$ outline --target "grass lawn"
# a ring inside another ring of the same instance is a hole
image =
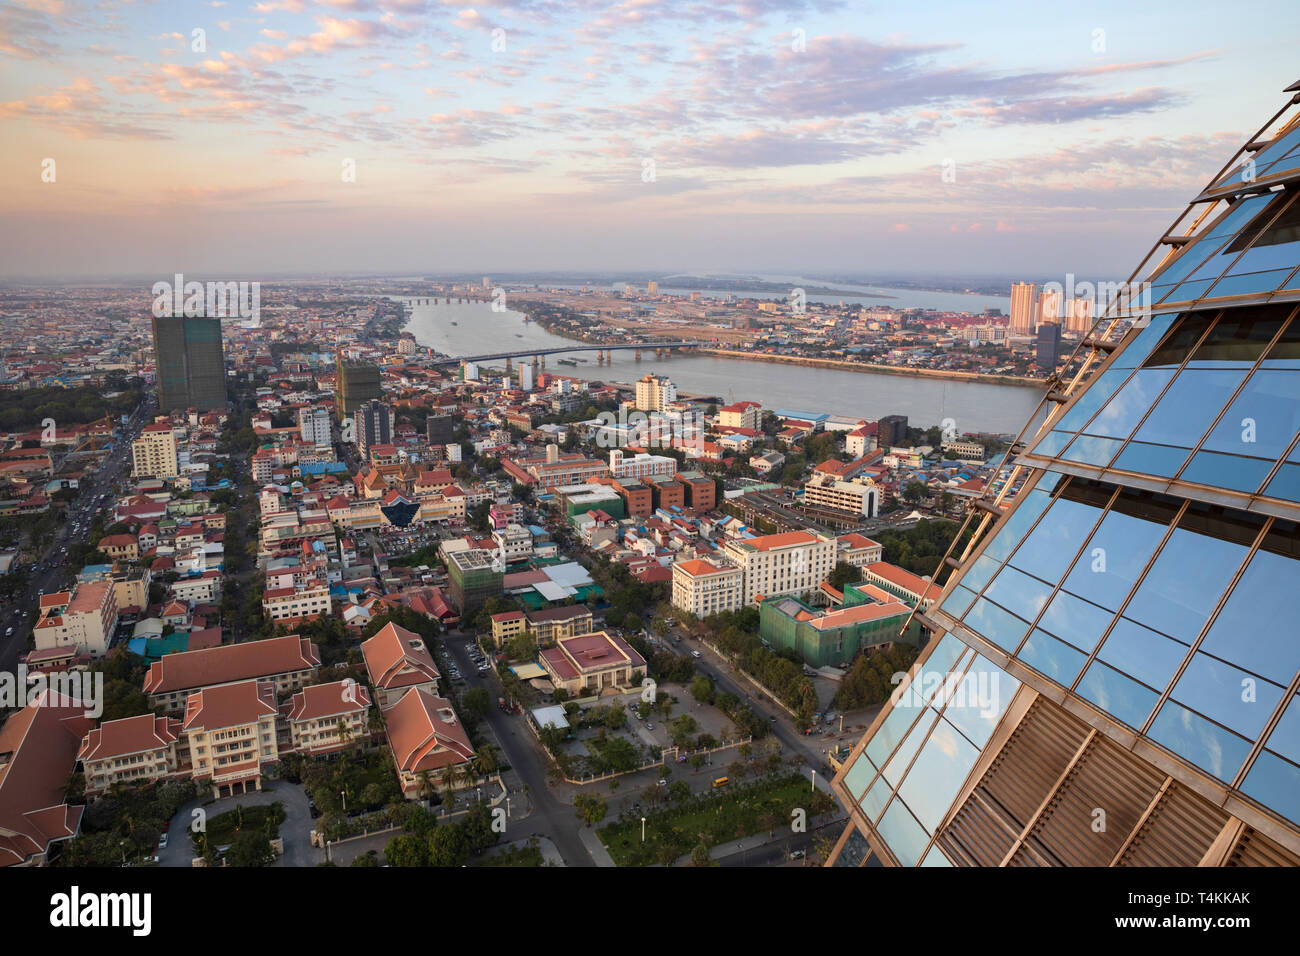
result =
[[[536,847],[524,846],[511,848],[474,861],[471,865],[477,867],[542,867],[544,860],[541,850]]]
[[[797,774],[786,774],[741,786],[733,785],[727,789],[693,797],[689,802],[646,813],[645,842],[641,842],[641,821],[639,815],[601,828],[597,834],[618,866],[665,865],[688,853],[701,842],[712,846],[753,834],[765,829],[788,826],[793,808],[810,808],[810,781]]]
[[[208,818],[206,822],[206,834],[210,845],[214,847],[230,845],[240,833],[261,831],[266,832],[269,839],[274,839],[278,834],[278,828],[286,816],[283,807],[278,801],[269,805],[262,805],[239,808]],[[200,839],[203,834],[192,833],[191,838],[197,848],[201,846]]]

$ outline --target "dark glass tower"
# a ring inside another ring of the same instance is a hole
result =
[[[201,411],[225,408],[227,403],[222,333],[220,319],[177,317],[154,317],[152,327],[160,411],[165,412],[195,408]]]
[[[1048,387],[1045,424],[1011,448],[1002,476],[966,519],[973,536],[945,557],[942,598],[919,618],[935,636],[832,783],[852,819],[830,856],[830,865],[858,866],[871,856],[888,865],[1147,865],[1220,866],[1300,863],[1300,641],[1295,625],[1300,566],[1300,101],[1295,96],[1194,200],[1134,273],[1151,284],[1114,302]]]

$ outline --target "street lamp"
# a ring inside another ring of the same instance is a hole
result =
[[[346,790],[341,790],[341,795],[343,803],[343,810],[346,815]]]
[[[815,783],[816,772],[815,768],[811,770],[811,778],[812,790],[814,791],[816,790]]]
[[[641,842],[644,843],[645,841],[645,831],[646,817],[642,815],[641,820],[642,827]]]

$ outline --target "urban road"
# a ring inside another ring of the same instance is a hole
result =
[[[73,542],[87,538],[89,522],[99,509],[99,497],[111,493],[131,460],[131,441],[137,435],[154,400],[150,397],[138,407],[114,443],[109,456],[95,472],[93,479],[83,479],[76,499],[69,505],[65,522],[54,535],[47,546],[37,556],[25,590],[16,594],[3,606],[3,628],[13,627],[13,634],[8,637],[0,637],[0,672],[17,673],[18,657],[26,650],[27,638],[35,621],[31,616],[41,594],[57,592],[63,588],[68,570],[63,551]],[[78,533],[73,531],[74,523],[82,528]]]

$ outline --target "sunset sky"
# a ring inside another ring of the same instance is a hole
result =
[[[524,269],[1012,274],[1123,278],[1185,202],[1284,101],[1282,88],[1300,78],[1300,5],[1293,0],[1233,4],[1246,30],[1204,2],[1056,4],[889,3],[668,0],[453,3],[381,0],[80,3],[75,0],[0,1],[0,275],[57,277],[185,272],[229,277],[398,270],[505,272]],[[41,180],[52,158],[55,182]]]

